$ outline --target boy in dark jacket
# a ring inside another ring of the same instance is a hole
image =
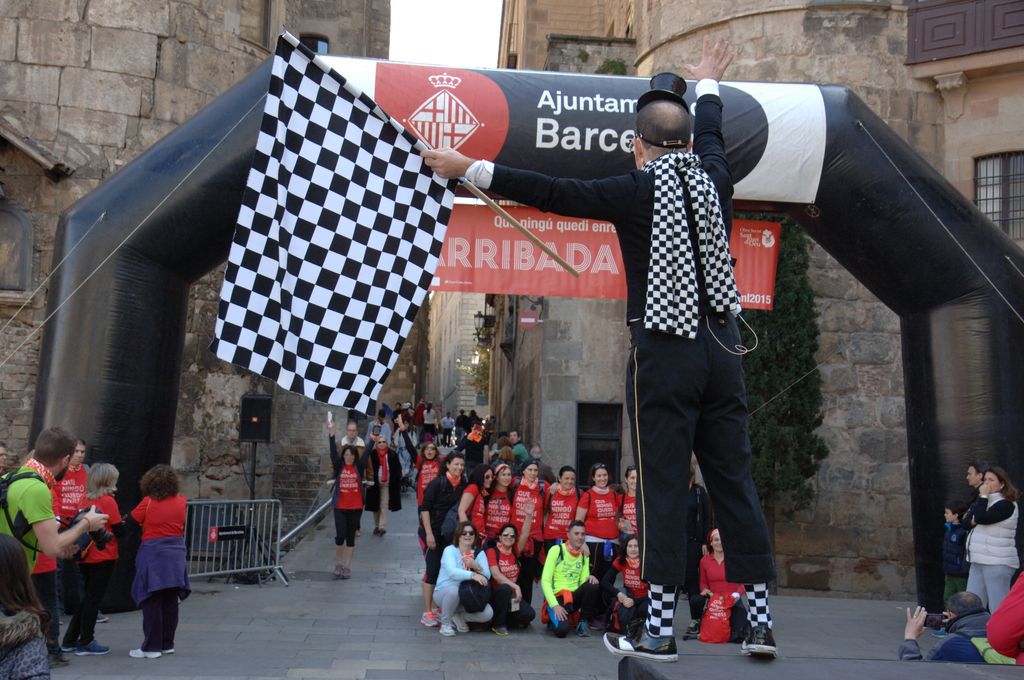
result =
[[[945,578],[943,601],[947,601],[954,593],[966,591],[969,564],[966,558],[966,545],[967,529],[960,523],[960,519],[968,508],[962,501],[950,501],[945,508],[945,524],[946,528],[943,546],[943,563]]]

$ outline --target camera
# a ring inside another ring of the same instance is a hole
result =
[[[77,539],[75,543],[76,549],[73,559],[83,559],[85,553],[89,548],[90,542],[94,544],[97,549],[102,550],[114,537],[112,533],[102,527],[94,531],[87,532]],[[58,530],[61,532],[68,530],[76,524],[91,508],[82,508],[67,522],[61,521],[62,527]]]
[[[931,628],[936,630],[941,629],[944,625],[944,618],[942,613],[927,613],[924,622],[925,627]]]

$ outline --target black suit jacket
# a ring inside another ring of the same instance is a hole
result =
[[[594,180],[557,178],[495,164],[490,190],[512,200],[565,216],[604,220],[614,223],[622,252],[627,279],[627,319],[643,318],[644,313],[653,213],[654,185],[652,176],[640,170],[623,175]],[[722,100],[716,95],[704,95],[696,103],[693,149],[718,191],[725,225],[727,242],[731,233],[733,183],[725,151],[722,130]],[[688,193],[685,200],[689,224],[694,224]],[[698,288],[704,296],[703,282]]]

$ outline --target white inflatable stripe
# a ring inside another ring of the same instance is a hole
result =
[[[722,84],[747,92],[761,104],[768,121],[768,143],[761,160],[755,168],[734,187],[734,199],[742,200],[773,201],[811,203],[815,200],[822,172],[826,138],[826,120],[824,103],[820,89],[815,85],[726,82]]]

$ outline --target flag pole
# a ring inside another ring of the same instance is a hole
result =
[[[580,273],[560,256],[552,248],[524,226],[503,208],[469,180],[463,179],[462,183],[471,193],[482,201],[497,214],[507,221],[524,235],[535,245],[559,264],[565,271],[578,278]]]

